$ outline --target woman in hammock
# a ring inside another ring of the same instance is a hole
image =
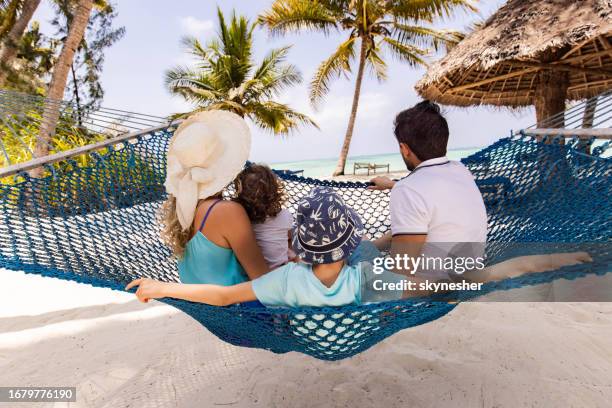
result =
[[[251,222],[243,206],[239,203],[222,199],[221,192],[243,168],[250,150],[250,132],[244,120],[233,113],[222,111],[205,111],[190,117],[179,126],[171,140],[168,152],[167,177],[165,185],[169,198],[162,207],[161,216],[164,228],[162,236],[178,259],[178,269],[180,280],[184,283],[204,283],[228,286],[254,279],[268,272],[269,268],[256,241]]]

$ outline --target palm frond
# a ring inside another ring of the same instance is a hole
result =
[[[182,96],[189,101],[195,103],[207,103],[211,101],[217,100],[223,97],[223,93],[218,91],[211,85],[207,75],[202,75],[198,72],[185,67],[177,67],[165,72],[165,83],[167,88],[171,93]]]
[[[245,99],[250,99],[255,98],[259,99],[263,96],[270,98],[279,96],[283,90],[287,89],[302,82],[302,75],[294,65],[286,64],[260,79],[257,79],[257,84],[251,87],[250,91],[245,93]]]
[[[374,46],[369,49],[366,57],[366,61],[367,65],[373,72],[376,77],[379,81],[384,81],[387,77],[387,66],[381,55],[381,50],[378,46]]]
[[[408,63],[411,66],[427,66],[427,64],[423,57],[427,55],[429,51],[421,49],[417,47],[406,44],[401,43],[392,38],[388,37],[384,37],[383,41],[391,52],[392,55],[400,61]]]
[[[284,47],[277,49],[273,49],[266,55],[253,75],[253,79],[258,81],[257,86],[252,88],[256,89],[256,94],[260,93],[270,97],[278,96],[283,90],[290,87],[301,83],[302,79],[301,74],[295,65],[284,63],[290,47]],[[245,96],[251,97],[252,93],[248,93]]]
[[[355,1],[351,0],[316,0],[320,3],[326,8],[331,11],[336,15],[345,15],[350,13],[353,9],[355,5]]]
[[[270,92],[270,95],[278,95],[281,91],[298,84],[302,82],[302,75],[296,66],[291,64],[287,64],[277,68],[276,72],[272,75],[264,77],[262,81],[264,85],[263,92]]]
[[[222,46],[224,54],[233,56],[244,62],[250,60],[252,53],[252,35],[255,25],[250,23],[246,17],[237,15],[234,10],[232,14],[229,25],[226,24],[224,16],[220,9],[218,9],[219,22],[220,28],[219,35],[219,39]]]
[[[319,66],[310,84],[310,101],[313,106],[324,97],[329,90],[330,84],[332,80],[338,77],[343,73],[347,73],[351,71],[350,61],[355,58],[355,49],[354,45],[357,37],[351,37],[340,45],[332,55]]]
[[[456,42],[456,32],[445,30],[438,30],[431,28],[422,26],[408,25],[394,22],[392,26],[392,37],[401,44],[413,44],[419,47],[430,48],[430,47],[437,51],[440,45],[441,44],[445,45]]]
[[[435,17],[452,17],[456,11],[462,10],[476,12],[477,10],[475,4],[478,0],[412,0],[408,1],[402,0],[394,0],[386,2],[387,13],[394,16],[399,20],[404,22],[423,21],[432,22]]]
[[[246,115],[247,111],[246,107],[242,104],[231,100],[226,99],[224,100],[218,101],[209,105],[206,109],[211,110],[225,110],[233,112],[243,117]]]
[[[285,61],[289,50],[292,47],[288,46],[283,47],[271,50],[268,53],[264,58],[259,66],[255,71],[253,77],[256,79],[260,79],[264,77],[277,68],[281,64]]]
[[[310,30],[317,30],[327,34],[337,27],[339,14],[332,8],[327,8],[324,2],[305,0],[275,0],[270,10],[260,15],[258,21],[262,24],[268,27],[269,31],[274,35],[281,35],[291,31]]]
[[[292,109],[285,104],[269,101],[260,103],[256,103],[248,105],[248,116],[261,128],[272,132],[276,134],[286,135],[297,129],[299,126],[306,125],[315,126],[318,130],[318,125],[309,117]]]
[[[188,67],[178,66],[173,68],[166,71],[164,75],[164,81],[167,88],[172,92],[172,89],[176,87],[191,86],[203,86],[198,80],[199,76],[199,72],[193,70]]]
[[[188,53],[195,57],[199,59],[206,60],[209,58],[209,51],[204,48],[198,39],[192,36],[186,36],[182,37],[180,41],[182,46],[186,49]]]
[[[447,53],[453,48],[460,42],[464,40],[467,35],[466,33],[459,31],[448,31],[445,33],[446,37],[446,38],[444,42],[445,49]]]

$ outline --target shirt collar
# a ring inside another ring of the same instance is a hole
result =
[[[449,162],[449,160],[446,156],[442,156],[440,157],[434,158],[426,160],[420,163],[415,169],[425,166],[440,164],[444,163]]]

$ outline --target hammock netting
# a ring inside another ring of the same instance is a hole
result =
[[[13,182],[0,186],[0,268],[17,270],[119,290],[134,278],[148,277],[166,281],[178,281],[176,263],[169,250],[160,240],[156,213],[164,199],[165,155],[172,129],[152,132],[101,154],[90,154],[88,164],[66,163],[63,170],[42,178],[30,178],[23,173]],[[486,203],[489,219],[487,264],[518,255],[511,250],[512,243],[542,243],[608,243],[611,233],[611,160],[600,156],[605,146],[588,155],[580,152],[573,143],[542,143],[526,138],[505,138],[463,160],[475,176]],[[603,274],[609,271],[610,252],[607,245],[593,254],[593,263],[565,267],[553,272],[534,274],[484,285],[481,292],[455,293],[454,302],[433,298],[411,299],[367,305],[326,308],[268,308],[252,304],[216,307],[172,299],[161,300],[189,314],[221,339],[234,345],[267,349],[276,353],[296,351],[324,360],[336,360],[353,356],[400,330],[429,322],[447,314],[461,301],[490,292],[549,282],[559,278],[573,279],[590,274]],[[325,181],[278,173],[284,181],[288,199],[286,205],[291,210],[313,185],[325,185],[335,189],[362,217],[370,235],[375,238],[389,230],[388,193],[368,190],[363,183]]]

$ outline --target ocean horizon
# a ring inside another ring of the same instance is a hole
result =
[[[330,158],[283,162],[271,162],[267,164],[272,168],[278,170],[293,170],[291,171],[304,170],[304,177],[311,177],[318,178],[331,176],[337,164],[337,157],[330,157]],[[354,163],[359,162],[365,162],[379,164],[389,164],[389,168],[391,172],[398,171],[405,171],[406,167],[399,153],[393,153],[370,155],[350,156],[347,160],[345,171],[346,174],[353,174]],[[473,147],[471,148],[465,148],[448,150],[447,157],[452,160],[458,160],[468,156],[482,149],[481,147]],[[357,174],[365,174],[366,170],[360,170]],[[382,169],[377,173],[384,174],[386,170]]]

